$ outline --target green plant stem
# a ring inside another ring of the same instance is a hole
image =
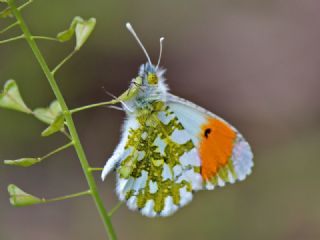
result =
[[[44,199],[44,203],[53,202],[61,201],[63,200],[70,199],[86,195],[91,195],[91,191],[90,190],[86,190],[88,191],[85,191],[73,194],[67,195],[60,197],[49,199]]]
[[[41,161],[55,154],[68,148],[74,145],[74,144],[75,143],[71,142],[58,148],[52,151],[39,159]]]
[[[7,39],[3,40],[0,41],[0,44],[7,43],[22,39],[24,38],[24,35],[20,35],[18,36]]]
[[[90,168],[88,169],[92,172],[98,171],[102,171],[104,169],[102,168]]]
[[[6,43],[22,39],[26,38],[25,37],[25,35],[21,35],[7,39],[3,40],[0,41],[0,44],[5,43]],[[50,37],[42,36],[31,36],[32,39],[48,40],[53,41],[59,41],[58,39]],[[5,29],[0,32],[1,33],[5,31],[9,29]],[[10,29],[11,27],[11,25],[7,27]]]
[[[110,210],[108,214],[109,214],[110,217],[122,206],[123,202],[121,201],[119,202],[118,202],[116,206]]]
[[[92,172],[100,172],[104,169],[102,168],[90,168],[88,169]]]
[[[65,132],[67,131],[64,129],[60,132],[63,134],[70,140],[72,140],[71,136],[67,133],[69,132]]]
[[[32,36],[33,39],[46,40],[52,41],[56,41],[59,42],[59,40],[57,38],[44,36]]]
[[[96,183],[92,174],[89,170],[89,164],[77,133],[73,119],[62,94],[50,69],[32,36],[21,14],[16,7],[13,0],[8,0],[8,3],[11,8],[14,15],[18,21],[21,29],[24,34],[25,38],[33,52],[49,82],[50,85],[61,107],[65,117],[70,133],[73,140],[75,149],[79,159],[85,176],[90,189],[91,195],[96,205],[98,211],[100,215],[110,239],[114,240],[117,239],[116,235],[114,230],[109,216],[103,204],[103,202],[99,194]]]
[[[115,99],[111,101],[104,102],[88,105],[81,107],[70,110],[70,111],[72,114],[78,112],[92,108],[98,107],[106,105],[110,105],[114,104],[119,103],[119,100]]]
[[[28,0],[28,1],[16,9],[20,10],[19,11],[23,9],[31,3],[34,1],[32,0]]]
[[[1,34],[9,30],[18,25],[18,22],[16,22],[12,24],[1,30],[0,33]]]
[[[75,54],[77,50],[73,50],[70,54],[65,57],[55,68],[51,71],[52,75],[56,75],[55,74],[69,59],[71,59],[71,57]]]

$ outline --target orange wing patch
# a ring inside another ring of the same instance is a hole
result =
[[[200,157],[202,162],[201,169],[201,175],[204,180],[209,180],[217,174],[220,168],[227,165],[232,153],[234,142],[236,138],[236,134],[232,128],[221,120],[213,118],[209,118],[207,122],[201,126],[201,130],[202,128],[199,150]]]

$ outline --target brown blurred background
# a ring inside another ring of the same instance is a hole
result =
[[[102,87],[117,95],[126,89],[130,80],[136,75],[139,65],[147,60],[124,26],[128,20],[132,23],[149,52],[153,60],[157,59],[159,50],[158,41],[161,36],[165,37],[162,65],[168,69],[166,76],[172,92],[207,108],[225,118],[239,129],[252,145],[255,156],[255,165],[253,173],[246,181],[213,191],[203,191],[196,194],[192,203],[170,218],[160,219],[149,219],[129,210],[124,206],[114,215],[113,222],[120,239],[217,239],[221,240],[238,239],[312,240],[320,239],[320,190],[319,186],[320,150],[320,2],[315,0],[294,1],[290,0],[252,0],[176,1],[164,0],[160,1],[56,0],[38,0],[25,10],[24,14],[34,34],[52,36],[68,27],[73,16],[79,15],[85,18],[97,17],[97,26],[94,33],[80,52],[56,75],[70,108],[86,104],[109,100]],[[49,204],[13,209],[8,202],[7,185],[13,182],[34,195],[50,198],[87,189],[79,163],[73,151],[69,150],[28,169],[0,165],[0,240],[10,240],[105,239],[104,230],[92,201],[87,197]],[[0,108],[0,159],[11,159],[33,156],[40,156],[65,143],[65,138],[58,134],[48,138],[41,138],[40,133],[46,126],[29,116]],[[0,85],[10,78],[16,79],[26,102],[32,108],[48,105],[54,98],[46,80],[29,48],[24,41],[0,45]],[[106,108],[100,108],[76,114],[75,119],[85,150],[92,166],[102,167],[118,142],[120,129],[124,116],[122,112]],[[73,43],[60,44],[41,41],[40,46],[52,68],[72,49]],[[109,175],[106,182],[101,182],[97,172],[97,180],[108,210],[116,204],[114,173]],[[4,27],[9,20],[1,20],[0,26]],[[16,34],[12,31],[0,38]]]

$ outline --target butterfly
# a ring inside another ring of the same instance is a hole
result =
[[[128,90],[117,98],[126,114],[126,118],[123,125],[121,139],[113,154],[108,160],[103,168],[102,175],[103,180],[114,169],[117,176],[116,193],[121,201],[125,201],[130,209],[139,211],[144,215],[150,217],[162,216],[163,217],[171,215],[191,201],[195,192],[201,190],[212,190],[225,184],[243,180],[250,174],[253,166],[253,155],[249,144],[237,130],[223,119],[203,108],[189,101],[169,93],[164,77],[164,70],[159,67],[162,52],[163,38],[160,39],[160,52],[157,65],[153,65],[147,52],[131,25],[127,22],[126,27],[131,32],[146,55],[148,62],[141,66],[137,77],[132,80]]]

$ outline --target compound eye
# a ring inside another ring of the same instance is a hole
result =
[[[156,74],[154,73],[148,73],[147,79],[149,84],[154,85],[156,85],[158,82],[158,78]]]

